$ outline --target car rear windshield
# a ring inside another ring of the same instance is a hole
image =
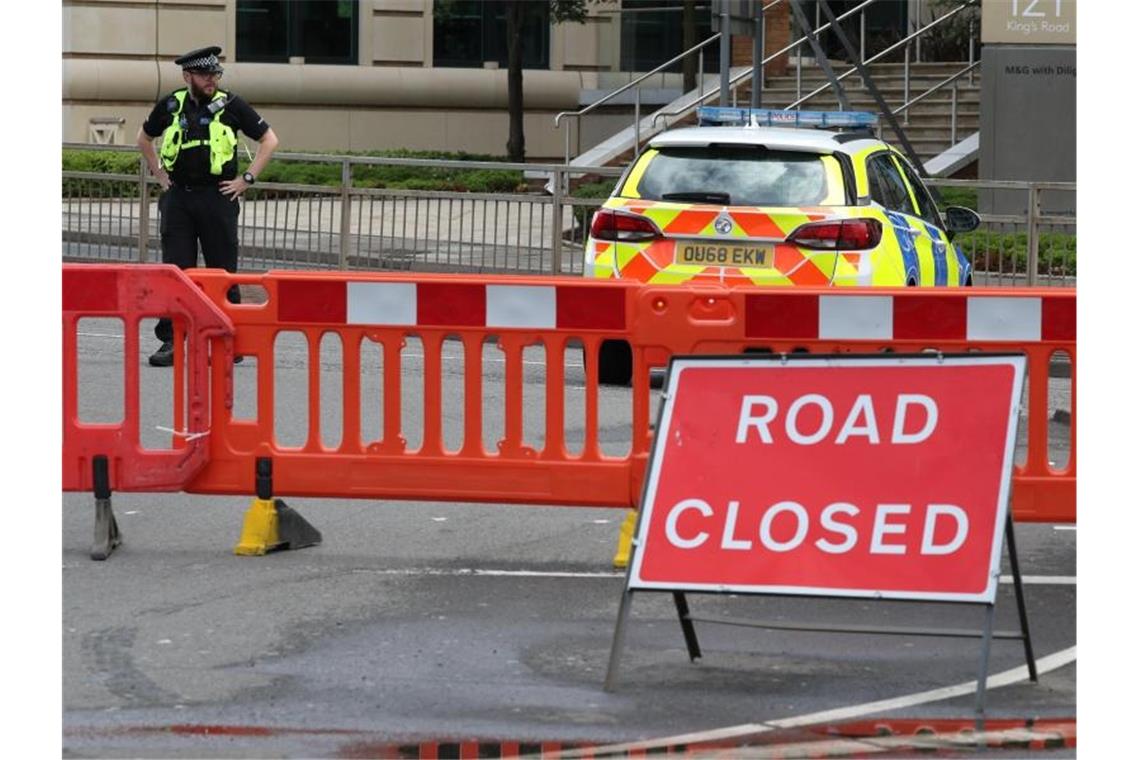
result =
[[[731,205],[780,206],[800,206],[820,204],[828,195],[827,174],[821,155],[812,153],[768,150],[760,146],[711,146],[690,148],[662,148],[651,158],[636,187],[637,195],[646,200],[684,200],[699,202],[704,195],[709,201]]]

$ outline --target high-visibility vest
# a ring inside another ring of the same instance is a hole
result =
[[[207,140],[185,140],[186,130],[181,121],[181,116],[188,90],[184,88],[172,93],[177,105],[173,111],[171,123],[163,133],[161,152],[162,164],[167,171],[171,171],[182,150],[208,144],[210,152],[210,174],[220,175],[225,164],[234,158],[237,142],[236,134],[231,127],[221,122],[221,117],[229,94],[218,89],[211,101],[211,106],[220,101],[209,124],[209,135]]]

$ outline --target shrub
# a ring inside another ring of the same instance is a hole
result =
[[[960,246],[964,254],[973,261],[976,268],[1004,272],[1026,272],[1028,263],[1028,237],[1026,233],[998,233],[981,230],[957,235],[953,242]],[[1044,232],[1039,234],[1037,271],[1039,275],[1062,275],[1075,276],[1077,272],[1076,255],[1076,235],[1066,233]]]
[[[357,165],[353,167],[354,187],[444,191],[514,192],[524,188],[523,174],[519,171],[491,169],[438,168],[409,166],[372,165]],[[339,186],[341,178],[341,165],[334,163],[315,163],[274,161],[269,164],[258,179],[263,182],[325,186]],[[63,154],[63,170],[76,172],[138,174],[139,153],[91,151],[64,149]],[[356,152],[347,155],[467,161],[497,161],[495,156],[464,153],[447,153],[435,151],[399,150]],[[68,179],[64,184],[64,195],[81,194],[87,185],[82,181]],[[135,187],[128,194],[138,194]]]

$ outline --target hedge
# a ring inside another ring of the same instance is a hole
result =
[[[354,187],[469,192],[516,192],[526,189],[522,172],[509,170],[445,168],[381,165],[354,165],[353,170]],[[333,163],[309,163],[293,161],[276,161],[269,164],[258,179],[264,182],[329,186],[339,186],[341,178],[341,165]],[[139,167],[139,153],[128,153],[63,149],[63,171],[137,175]],[[497,161],[495,156],[431,151],[388,150],[353,153],[347,155],[467,161]],[[82,194],[86,187],[85,180],[63,180],[64,197]],[[137,187],[123,186],[122,195],[137,197]]]
[[[1003,272],[1026,272],[1028,263],[1028,237],[1026,233],[1001,233],[978,230],[973,232],[958,234],[954,239],[954,243],[960,246],[964,254],[974,262],[975,268]],[[1076,253],[1076,234],[1043,232],[1039,233],[1037,270],[1039,275],[1075,276],[1077,272]]]

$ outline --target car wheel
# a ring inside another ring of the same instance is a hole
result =
[[[610,385],[629,386],[632,376],[632,352],[628,342],[620,340],[604,340],[600,348],[598,359],[598,380],[600,384]]]

